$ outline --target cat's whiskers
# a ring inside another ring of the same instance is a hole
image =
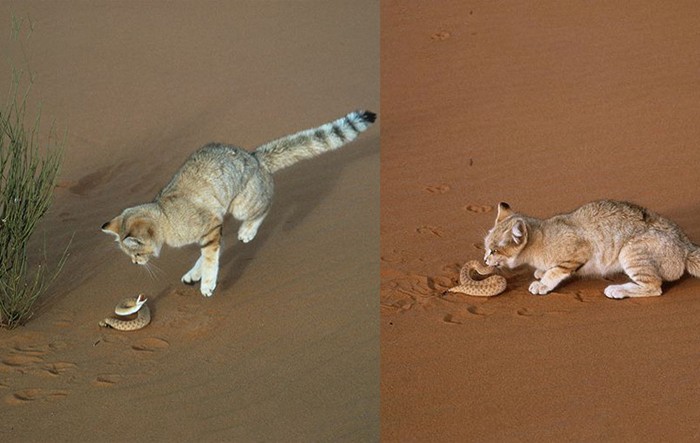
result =
[[[151,264],[147,262],[142,265],[139,266],[145,269],[149,276],[152,280],[156,280],[157,278],[157,276],[152,268],[152,266]]]
[[[150,261],[146,263],[147,267],[152,276],[153,276],[157,279],[165,274],[165,273],[161,268],[151,261]]]

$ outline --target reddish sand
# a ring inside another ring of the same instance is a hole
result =
[[[345,148],[280,172],[276,177],[275,204],[253,243],[242,245],[236,239],[237,224],[230,219],[223,229],[225,242],[218,289],[210,300],[178,281],[199,255],[196,247],[163,250],[155,278],[129,260],[98,227],[126,207],[151,200],[189,154],[209,140],[252,148],[265,141],[330,121],[360,107],[379,111],[379,8],[376,2],[111,2],[3,2],[0,7],[0,54],[8,43],[10,11],[31,17],[36,26],[27,46],[36,81],[31,97],[42,102],[44,119],[68,130],[64,164],[53,207],[37,233],[37,244],[46,236],[49,258],[55,258],[74,234],[67,266],[30,323],[13,331],[0,330],[0,432],[7,441],[108,441],[112,440],[245,441],[376,441],[379,431],[378,279],[379,245],[379,123]],[[141,331],[126,333],[98,328],[98,321],[109,314],[120,297],[146,292],[154,316],[151,324]],[[2,70],[0,85],[8,84],[9,72]]]
[[[440,296],[442,291],[455,283],[461,263],[482,256],[481,241],[495,218],[494,206],[501,200],[532,216],[547,217],[601,197],[635,201],[675,220],[695,242],[700,242],[700,148],[700,87],[700,6],[693,2],[645,2],[627,6],[619,2],[467,2],[457,0],[440,2],[382,2],[382,22],[381,291],[381,433],[383,441],[682,441],[700,439],[700,281],[688,277],[666,286],[663,298],[614,301],[603,297],[604,279],[573,280],[543,298],[526,291],[532,277],[526,269],[510,274],[508,291],[497,297],[485,299],[458,295]]]

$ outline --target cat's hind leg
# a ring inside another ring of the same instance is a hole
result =
[[[633,282],[617,285],[611,285],[605,288],[604,293],[608,298],[617,299],[621,299],[631,297],[641,297],[658,296],[662,294],[662,278],[658,269],[655,263],[653,255],[647,246],[643,244],[623,247],[619,256],[620,263],[624,271],[630,278]]]
[[[239,228],[238,233],[238,239],[244,243],[250,242],[255,236],[261,224],[267,215],[267,211],[261,215],[255,218],[248,220],[243,221]]]
[[[229,211],[234,218],[242,222],[238,231],[238,238],[241,242],[246,243],[250,242],[256,235],[260,226],[268,213],[272,198],[274,188],[271,175],[263,169],[259,169],[259,174],[253,176],[246,185],[245,189],[236,196],[229,207]]]
[[[637,297],[641,297],[658,296],[662,294],[659,280],[659,287],[643,285],[633,282],[617,285],[611,285],[605,288],[604,293],[608,298],[615,299],[619,299]]]

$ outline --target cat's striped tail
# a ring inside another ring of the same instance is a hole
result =
[[[690,248],[686,260],[686,269],[692,276],[700,278],[700,247],[693,244]]]
[[[369,111],[358,110],[336,120],[315,128],[302,131],[267,143],[260,146],[254,151],[254,155],[267,170],[273,172],[305,159],[314,157],[328,151],[339,148],[355,139],[360,133],[365,131],[376,119],[376,114]]]

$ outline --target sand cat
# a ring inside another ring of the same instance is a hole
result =
[[[686,270],[695,277],[700,277],[700,247],[692,243],[676,224],[652,212],[631,203],[607,200],[603,200],[586,204],[572,212],[542,220],[516,213],[505,203],[499,204],[495,225],[485,237],[485,260],[488,265],[514,267],[525,264],[535,267],[534,279],[528,290],[534,294],[547,294],[565,279],[575,274],[601,276],[624,272],[633,282],[609,286],[603,291],[607,297],[617,299],[632,297],[659,296],[662,292],[662,281],[678,280]]]
[[[121,214],[102,226],[103,231],[114,236],[120,247],[136,264],[145,265],[151,257],[157,257],[164,243],[174,248],[198,242],[201,254],[195,264],[181,279],[186,285],[201,281],[200,290],[204,296],[211,296],[217,284],[222,225],[225,215],[229,213],[242,223],[238,231],[238,239],[246,244],[254,238],[269,209],[273,193],[272,173],[297,162],[340,147],[353,140],[376,120],[373,112],[356,111],[332,122],[269,142],[251,152],[232,146],[216,143],[207,144],[191,155],[170,181],[158,194],[153,202],[125,209]]]

